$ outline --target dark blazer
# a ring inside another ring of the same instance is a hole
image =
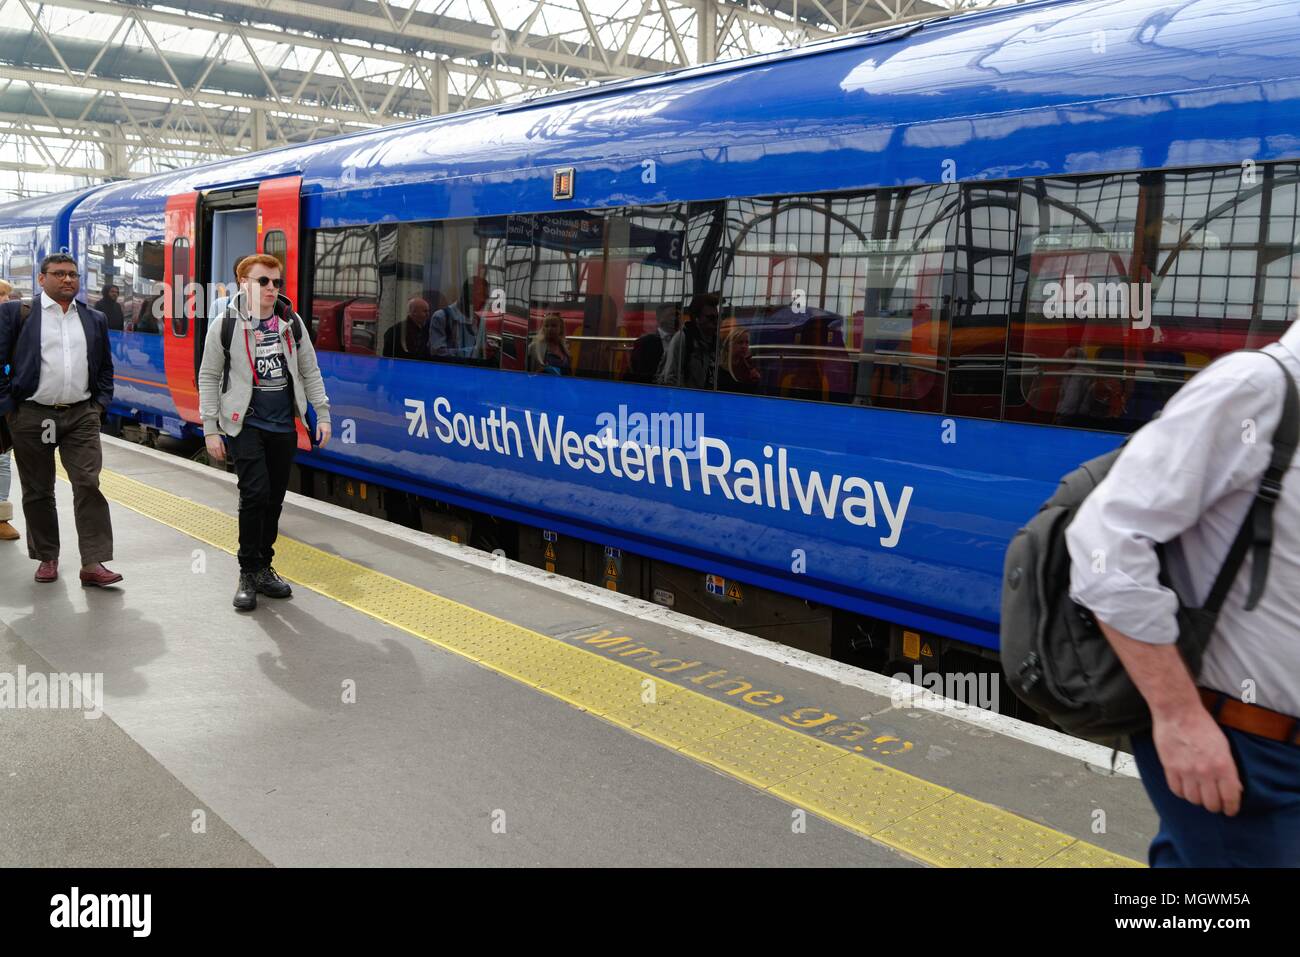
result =
[[[20,308],[24,303],[13,301],[0,304],[0,415],[6,414],[31,397],[39,385],[41,358],[42,295],[38,293],[31,299],[29,315],[19,331]],[[107,410],[114,392],[114,370],[105,315],[76,299],[75,303],[85,334],[88,362],[88,386],[92,399]]]

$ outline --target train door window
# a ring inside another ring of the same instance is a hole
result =
[[[1019,184],[973,184],[963,187],[953,260],[952,317],[948,351],[949,371],[945,411],[950,414],[998,420],[1002,413],[1006,354],[1016,262]]]
[[[187,336],[189,326],[188,305],[187,301],[192,270],[191,265],[191,248],[189,238],[179,238],[173,241],[172,253],[173,257],[173,268],[171,296],[172,300],[172,331],[175,336],[182,337]]]
[[[734,201],[728,204],[728,257],[723,284],[724,303],[719,355],[719,389],[938,412],[943,409],[952,242],[957,205],[956,186],[932,186],[839,195]]]
[[[1004,417],[1011,420],[1130,432],[1149,416],[1139,407],[1138,380],[1162,393],[1184,379],[1180,370],[1169,380],[1167,367],[1149,365],[1143,351],[1153,337],[1140,312],[1147,308],[1155,245],[1145,207],[1150,188],[1137,173],[1089,177],[1027,180],[1022,183],[1017,263],[1013,293],[1015,312],[1009,343]]]
[[[380,295],[379,256],[379,234],[376,225],[316,230],[313,240],[314,253],[311,281],[311,323],[312,339],[317,351],[335,351],[374,355],[376,351]]]
[[[211,228],[207,236],[207,261],[210,303],[206,313],[214,317],[221,309],[220,300],[236,294],[235,267],[241,259],[257,252],[257,211],[252,208],[218,208],[211,211]]]
[[[288,243],[285,232],[281,230],[274,230],[266,233],[263,242],[264,253],[274,257],[281,263],[282,275],[286,268]]]

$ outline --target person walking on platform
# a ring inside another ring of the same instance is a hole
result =
[[[103,461],[99,427],[113,396],[114,376],[106,316],[75,299],[80,284],[75,259],[63,253],[49,254],[41,263],[39,281],[41,289],[30,305],[12,301],[0,306],[0,415],[6,415],[23,492],[22,506],[27,526],[29,556],[38,562],[35,581],[45,583],[57,581],[60,545],[55,493],[55,451],[57,447],[72,487],[81,561],[80,580],[84,586],[107,586],[121,581],[123,576],[104,567],[112,559],[113,537],[109,506],[98,485]]]
[[[13,516],[13,507],[10,501],[12,457],[10,448],[12,440],[6,424],[0,416],[0,541],[14,541],[20,539],[20,534],[11,523]],[[13,290],[12,284],[0,278],[0,303],[8,300]],[[4,367],[0,371],[7,374],[8,368]]]
[[[1300,322],[1294,322],[1267,356],[1245,350],[1216,361],[1185,384],[1158,417],[1135,434],[1104,480],[1085,498],[1065,535],[1071,559],[1070,597],[1090,610],[1151,711],[1152,727],[1130,739],[1141,778],[1161,822],[1148,854],[1152,866],[1300,866],[1300,473],[1300,459],[1285,465],[1291,447],[1287,437],[1299,403],[1285,378],[1300,380]],[[1196,680],[1177,649],[1179,594],[1186,605],[1213,607],[1223,587],[1228,589]],[[1251,550],[1241,573],[1212,589],[1237,541]],[[1165,550],[1173,592],[1161,575],[1160,544]]]
[[[239,580],[233,603],[238,610],[255,610],[258,592],[273,598],[289,598],[292,589],[272,568],[279,520],[297,445],[295,414],[306,423],[308,401],[317,415],[316,443],[325,446],[331,434],[328,400],[312,344],[289,300],[281,294],[281,263],[271,255],[260,254],[243,258],[236,267],[239,289],[209,325],[199,375],[200,410],[208,453],[215,461],[224,462],[227,446],[239,480]]]

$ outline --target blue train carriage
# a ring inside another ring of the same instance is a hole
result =
[[[39,265],[44,256],[56,252],[74,252],[69,235],[69,220],[76,201],[94,190],[87,189],[38,196],[0,206],[0,276],[9,281],[24,300],[29,300],[39,289],[38,281]]]
[[[1294,3],[1264,2],[1248,18],[1208,3],[1056,1],[1013,7],[329,140],[99,189],[72,211],[88,262],[161,262],[170,285],[157,338],[132,351],[121,373],[151,381],[129,400],[186,433],[198,424],[194,375],[206,322],[201,296],[174,291],[224,279],[236,254],[266,250],[285,262],[289,293],[309,325],[331,396],[338,442],[300,457],[303,489],[837,658],[938,659],[953,648],[988,655],[996,647],[1000,567],[1007,542],[1067,471],[1148,420],[1184,380],[1221,352],[1274,340],[1295,316],[1300,32]],[[716,334],[681,334],[675,370],[651,362],[686,309]]]

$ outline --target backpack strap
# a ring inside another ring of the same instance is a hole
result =
[[[222,318],[221,340],[224,356],[224,360],[221,389],[222,393],[228,392],[230,367],[230,348],[233,338],[236,322],[236,318],[227,305],[227,309]]]
[[[1300,398],[1295,381],[1280,359],[1270,353],[1262,352],[1279,365],[1283,373],[1285,384],[1284,404],[1280,422],[1274,435],[1272,456],[1245,521],[1234,540],[1225,562],[1203,607],[1208,611],[1218,614],[1249,550],[1253,555],[1250,588],[1245,608],[1252,611],[1261,599],[1267,582],[1273,538],[1273,517],[1275,506],[1281,494],[1283,478],[1290,467],[1300,438]]]

